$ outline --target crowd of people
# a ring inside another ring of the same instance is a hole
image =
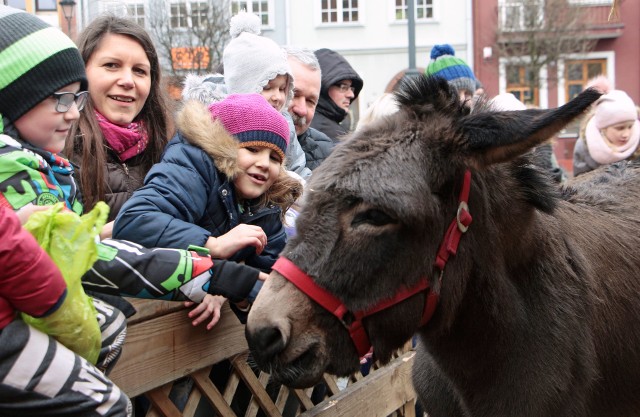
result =
[[[225,47],[219,73],[186,76],[180,107],[176,109],[163,90],[159,56],[147,31],[132,21],[110,15],[96,17],[79,35],[76,43],[35,16],[7,6],[0,6],[0,257],[4,268],[0,275],[0,415],[44,415],[89,414],[93,409],[105,416],[131,415],[131,401],[106,377],[118,359],[126,334],[126,319],[136,311],[122,296],[183,301],[194,326],[215,327],[226,301],[242,321],[287,239],[295,234],[295,223],[307,180],[348,134],[398,111],[392,94],[384,93],[365,110],[358,121],[352,119],[350,109],[365,83],[346,58],[334,50],[281,46],[260,34],[260,18],[242,11],[230,20],[231,41]],[[56,203],[79,216],[94,210],[103,201],[110,209],[98,243],[102,255],[82,277],[83,288],[91,295],[101,336],[100,353],[95,361],[83,357],[72,343],[65,344],[20,320],[21,313],[45,319],[67,309],[65,276],[24,226],[33,215]],[[605,92],[585,119],[575,150],[573,176],[604,165],[639,156],[639,109],[627,95],[599,79],[592,83]],[[509,93],[482,101],[483,86],[450,45],[435,45],[425,75],[445,78],[464,106],[486,105],[496,111],[525,111],[526,106]],[[540,147],[541,165],[560,183],[566,179],[548,144]]]

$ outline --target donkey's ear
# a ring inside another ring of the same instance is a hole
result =
[[[601,93],[593,89],[587,89],[568,103],[558,108],[549,110],[531,109],[519,111],[493,112],[483,112],[463,117],[458,124],[458,128],[461,133],[463,145],[462,151],[471,164],[479,167],[511,160],[549,139],[576,117],[583,113],[590,105],[600,97]]]

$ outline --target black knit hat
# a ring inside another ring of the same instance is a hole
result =
[[[80,82],[82,91],[88,89],[84,63],[78,49],[71,39],[58,29],[52,27],[36,16],[11,7],[0,5],[0,115],[12,123],[60,88],[75,82]]]

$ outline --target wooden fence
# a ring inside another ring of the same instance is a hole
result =
[[[209,332],[203,326],[193,327],[181,303],[147,300],[131,300],[138,311],[129,321],[127,338],[122,356],[109,377],[131,397],[144,395],[150,404],[144,416],[191,417],[202,415],[228,417],[260,417],[319,416],[326,417],[365,416],[370,417],[400,416],[415,417],[415,394],[411,385],[410,374],[415,352],[407,347],[389,364],[383,367],[373,366],[368,376],[354,375],[341,390],[335,377],[325,375],[326,393],[315,406],[312,400],[312,390],[292,390],[269,382],[269,375],[252,368],[247,360],[248,352],[243,326],[227,306],[223,308],[221,321]],[[192,387],[186,401],[173,401],[172,389],[180,384]]]

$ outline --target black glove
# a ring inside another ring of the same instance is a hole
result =
[[[214,264],[211,269],[212,273],[208,293],[214,295],[221,295],[229,299],[231,302],[236,303],[246,299],[249,295],[257,280],[260,272],[258,269],[231,261],[221,260],[214,260]]]

